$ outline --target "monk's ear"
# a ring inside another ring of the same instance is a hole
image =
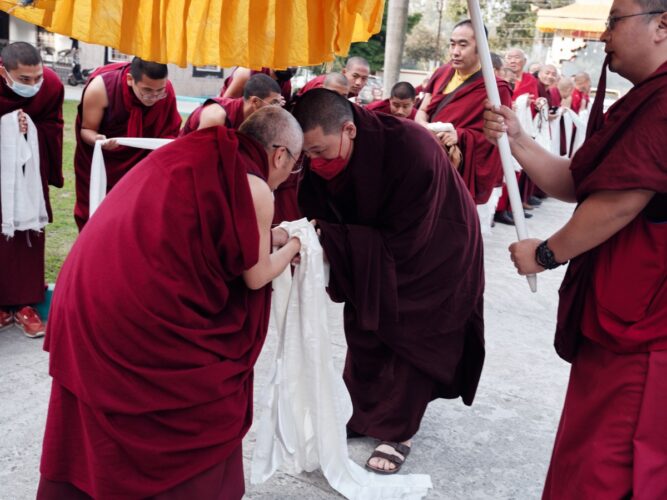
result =
[[[660,14],[658,26],[656,32],[656,37],[657,41],[661,42],[667,39],[667,12]]]
[[[128,86],[132,86],[134,80],[130,72],[128,72],[126,76],[126,81]]]
[[[353,121],[346,121],[343,126],[343,130],[348,132],[348,135],[350,139],[354,139],[356,136],[357,131],[356,126]]]

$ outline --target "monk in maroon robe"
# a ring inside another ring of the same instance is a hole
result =
[[[572,93],[571,108],[574,112],[578,113],[583,109],[588,108],[590,98],[589,94],[591,86],[590,76],[584,72],[580,72],[575,75],[574,80],[574,85],[575,87]]]
[[[486,140],[483,134],[483,104],[486,97],[486,91],[483,78],[472,25],[469,21],[462,21],[455,26],[450,37],[449,54],[451,62],[442,66],[435,71],[425,89],[425,94],[416,120],[421,123],[441,122],[450,123],[455,127],[455,131],[436,134],[445,149],[459,148],[461,155],[458,170],[476,204],[482,205],[488,201],[494,188],[502,183],[502,167],[498,150]],[[496,77],[502,103],[508,105],[511,101],[511,90],[508,83]]]
[[[258,73],[251,76],[245,86],[243,98],[228,98],[218,97],[207,100],[204,104],[193,111],[180,133],[181,136],[186,135],[198,129],[222,125],[236,130],[251,114],[268,105],[281,106],[284,102],[281,98],[280,89],[275,80],[262,73]],[[274,193],[275,199],[274,224],[279,224],[284,221],[298,220],[301,216],[297,201],[298,176],[294,175],[289,178],[278,187]]]
[[[98,69],[92,74],[83,92],[82,100],[78,108],[75,130],[77,143],[74,160],[76,180],[76,202],[74,214],[78,229],[82,230],[89,217],[89,197],[91,164],[95,140],[119,137],[173,138],[178,135],[182,119],[177,109],[174,90],[167,78],[167,66],[134,58],[131,63],[114,63]],[[103,145],[107,179],[107,191],[111,190],[128,171],[149,154],[150,150],[118,146],[113,140]]]
[[[520,95],[527,94],[530,96],[531,108],[534,116],[536,112],[535,101],[539,96],[539,90],[538,79],[530,73],[524,70],[527,60],[525,53],[521,49],[515,48],[511,48],[505,56],[507,67],[514,74],[512,100],[513,104]],[[506,183],[503,183],[503,190],[497,205],[494,221],[505,224],[514,225]],[[526,177],[525,172],[519,172],[517,176],[522,201],[525,208],[529,207],[526,203],[532,191],[532,181]],[[525,215],[528,219],[533,215],[527,213]]]
[[[240,67],[235,67],[229,76],[224,80],[223,85],[220,91],[220,97],[231,98],[241,98],[244,94],[244,89],[246,84],[253,75],[260,74],[266,75],[273,79],[279,86],[283,100],[283,104],[289,103],[291,99],[292,93],[291,78],[295,75],[296,68],[288,68],[285,70],[275,70],[268,68],[263,68],[258,71]]]
[[[524,240],[510,246],[511,257],[520,274],[534,274],[571,261],[561,288],[555,346],[559,355],[572,364],[569,384],[543,496],[545,500],[579,498],[624,498],[647,499],[667,498],[667,397],[667,172],[665,166],[667,125],[664,111],[667,107],[667,37],[657,35],[667,23],[667,13],[643,17],[633,16],[613,24],[600,36],[608,53],[588,125],[588,139],[572,159],[556,157],[531,141],[521,130],[510,110],[504,108],[497,113],[487,112],[485,128],[489,137],[495,140],[503,130],[508,134],[513,154],[540,187],[555,197],[579,203],[570,221],[547,240]],[[610,108],[606,116],[602,115],[607,66],[635,84],[629,93]],[[622,17],[647,7],[630,0],[616,0],[611,10]]]
[[[365,86],[367,82],[370,72],[370,64],[364,57],[354,56],[347,59],[345,68],[343,68],[342,73],[347,79],[349,84],[348,98],[356,98]],[[321,75],[306,83],[298,92],[299,96],[306,92],[315,88],[319,88],[326,87],[325,82],[327,75]]]
[[[243,90],[243,97],[235,98],[217,97],[209,99],[191,113],[180,133],[181,137],[198,129],[213,126],[225,126],[229,128],[238,129],[245,119],[258,110],[267,105],[282,105],[281,90],[275,80],[260,72],[250,77]]]
[[[63,130],[62,107],[64,95],[63,86],[54,71],[44,67],[38,51],[32,45],[19,41],[3,48],[0,69],[0,116],[18,110],[31,118],[37,130],[39,145],[41,183],[49,222],[54,221],[49,198],[49,186],[62,187],[64,183],[62,172],[62,150]],[[45,233],[34,231],[16,231],[10,239],[0,235],[0,330],[16,323],[26,335],[33,338],[44,335],[45,327],[32,305],[43,301],[45,289],[44,270]],[[27,132],[26,118],[20,118],[21,132]]]
[[[109,195],[76,241],[61,270],[55,290],[45,348],[50,354],[49,369],[53,383],[44,439],[38,499],[80,498],[240,499],[244,491],[241,442],[252,421],[253,367],[263,344],[268,325],[272,279],[282,272],[301,247],[297,239],[288,239],[284,229],[270,230],[273,213],[271,190],[290,175],[295,163],[286,149],[300,153],[303,138],[299,126],[289,112],[270,106],[251,116],[238,132],[217,126],[194,132],[156,151],[129,172]],[[270,255],[271,244],[282,248]]]
[[[353,414],[348,424],[349,433],[369,436],[383,440],[366,465],[380,474],[397,472],[409,451],[410,440],[418,430],[428,403],[437,398],[460,398],[469,406],[473,402],[484,358],[483,313],[482,300],[484,284],[481,235],[475,205],[459,175],[453,170],[443,150],[431,133],[416,123],[354,106],[337,94],[322,88],[304,93],[293,112],[304,130],[304,151],[309,158],[299,189],[299,202],[304,214],[316,221],[331,269],[328,293],[335,302],[344,302],[345,335],[349,347],[343,376],[353,401]]]
[[[414,87],[408,82],[398,82],[392,87],[389,98],[384,100],[376,101],[366,105],[366,109],[372,111],[390,114],[399,118],[405,118],[410,120],[414,120],[418,109],[415,107],[416,95]]]

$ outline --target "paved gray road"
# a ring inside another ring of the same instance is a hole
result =
[[[487,345],[487,358],[475,403],[470,408],[457,401],[438,400],[430,405],[413,445],[413,451],[404,468],[406,472],[431,474],[434,486],[427,499],[539,499],[567,381],[568,365],[558,358],[552,348],[558,288],[564,268],[538,275],[538,294],[530,293],[525,279],[515,274],[508,257],[507,246],[515,239],[514,228],[498,225],[485,241],[487,282],[485,310]],[[36,491],[41,443],[50,386],[47,355],[42,351],[42,341],[26,339],[16,328],[0,332],[0,500],[33,499]],[[297,475],[277,474],[263,485],[247,485],[247,499],[321,499],[340,498],[327,484],[319,472]],[[572,206],[548,199],[529,222],[529,232],[536,237],[548,237],[571,215]],[[256,395],[265,382],[274,345],[271,333],[257,367]],[[350,441],[350,457],[362,464],[373,449],[372,440]],[[339,324],[335,339],[337,363],[341,366],[345,351],[344,338]],[[255,443],[252,429],[243,443],[247,466]]]

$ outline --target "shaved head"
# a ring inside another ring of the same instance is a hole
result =
[[[4,47],[1,52],[2,64],[8,70],[14,70],[18,68],[19,64],[25,66],[35,66],[43,63],[38,50],[30,44],[25,42],[15,42]]]
[[[345,68],[350,71],[356,66],[364,66],[370,70],[370,65],[368,61],[364,58],[359,56],[351,56],[346,62]]]
[[[244,86],[243,97],[247,101],[251,96],[255,96],[261,99],[265,99],[272,94],[280,94],[281,90],[276,80],[265,74],[259,73],[250,77]]]
[[[276,106],[265,106],[252,114],[250,117],[245,120],[239,128],[239,131],[255,139],[262,144],[267,151],[271,151],[274,144],[284,145],[297,156],[301,151],[303,144],[303,136],[300,125],[297,121],[291,114],[280,107]]]
[[[392,87],[391,91],[390,96],[400,99],[415,99],[416,95],[415,88],[408,82],[398,82]]]
[[[351,105],[349,101],[340,95],[332,91],[325,89],[314,89],[303,94],[297,103],[293,112],[294,116],[305,133],[306,133],[320,126],[325,134],[331,134],[340,130],[346,121],[353,121],[353,115]]]
[[[331,73],[327,74],[323,82],[323,88],[334,91],[343,96],[347,96],[349,89],[349,84],[348,80],[344,74],[336,72]]]

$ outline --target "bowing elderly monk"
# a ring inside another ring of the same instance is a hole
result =
[[[49,197],[49,185],[62,188],[64,181],[62,174],[62,148],[63,130],[62,107],[65,89],[56,74],[50,69],[43,66],[42,60],[36,48],[26,42],[17,42],[7,45],[2,51],[2,61],[0,65],[0,116],[20,109],[18,133],[28,133],[26,114],[32,120],[37,131],[39,155],[39,171],[41,188],[37,191],[43,196],[48,222],[52,222],[53,218]],[[25,231],[15,231],[13,237],[8,238],[0,234],[0,331],[15,324],[29,337],[36,338],[44,335],[45,325],[32,305],[43,302],[45,290],[44,265],[45,231]],[[31,198],[30,203],[37,205],[37,200]],[[1,220],[9,224],[10,220]]]
[[[440,145],[428,131],[414,122],[359,108],[334,92],[316,88],[304,94],[293,111],[304,132],[304,151],[308,158],[299,187],[299,203],[305,216],[315,219],[331,269],[328,293],[335,302],[344,302],[345,333],[348,346],[344,377],[353,405],[353,414],[348,424],[348,433],[374,437],[382,441],[367,462],[368,469],[384,474],[397,472],[410,451],[411,439],[417,431],[428,403],[437,398],[462,398],[465,404],[471,405],[482,369],[484,354],[482,295],[484,286],[482,243],[475,205],[459,175],[452,168]]]
[[[256,111],[268,105],[277,106],[282,106],[284,102],[279,85],[274,79],[262,73],[256,73],[250,77],[245,85],[242,98],[230,98],[218,97],[207,100],[204,104],[193,111],[180,133],[181,137],[198,129],[221,125],[234,129],[239,128],[243,121]],[[275,202],[274,219],[273,223],[277,225],[286,220],[297,220],[301,217],[297,202],[297,191],[298,177],[295,175],[290,177],[274,191]]]
[[[630,80],[635,86],[602,117],[606,71],[604,67],[589,122],[589,137],[572,159],[553,156],[527,137],[508,108],[486,113],[485,133],[493,140],[506,130],[513,154],[540,187],[554,197],[579,203],[572,217],[559,231],[545,240],[529,239],[510,245],[511,257],[520,274],[538,273],[571,261],[561,286],[555,347],[559,355],[572,363],[569,384],[542,499],[608,499],[633,498],[639,500],[667,499],[667,210],[667,0],[614,0],[605,32],[601,35],[610,70]]]
[[[76,241],[58,277],[45,344],[50,354],[49,370],[53,383],[44,439],[38,499],[90,498],[117,499],[152,498],[156,499],[239,500],[244,492],[241,441],[252,421],[253,367],[263,344],[268,325],[272,279],[282,272],[301,247],[280,228],[272,230],[273,190],[291,174],[295,161],[288,151],[300,154],[303,136],[292,115],[277,107],[267,107],[252,115],[237,132],[218,126],[197,131],[157,150],[128,173],[109,195]],[[271,244],[282,248],[270,254]]]
[[[476,45],[474,31],[470,20],[463,20],[455,26],[450,37],[449,52],[450,61],[436,70],[425,88],[425,94],[415,121],[424,124],[435,122],[451,123],[456,129],[452,132],[441,132],[436,134],[443,147],[448,150],[451,158],[456,158],[460,162],[456,166],[477,205],[482,205],[488,201],[494,188],[501,184],[503,174],[498,149],[487,141],[483,134],[483,105],[486,95],[480,60]],[[510,105],[511,100],[511,89],[506,81],[496,78],[502,104]],[[457,147],[460,152],[451,151]]]
[[[76,183],[76,201],[74,214],[78,229],[82,230],[89,217],[89,197],[91,165],[95,140],[120,137],[173,138],[178,135],[181,119],[177,109],[175,93],[168,79],[167,65],[145,61],[136,57],[129,63],[115,63],[97,69],[91,76],[83,92],[82,100],[78,107],[75,129],[77,143],[74,160]],[[111,190],[128,171],[149,154],[150,150],[118,146],[113,140],[103,145],[107,179],[107,191]]]

